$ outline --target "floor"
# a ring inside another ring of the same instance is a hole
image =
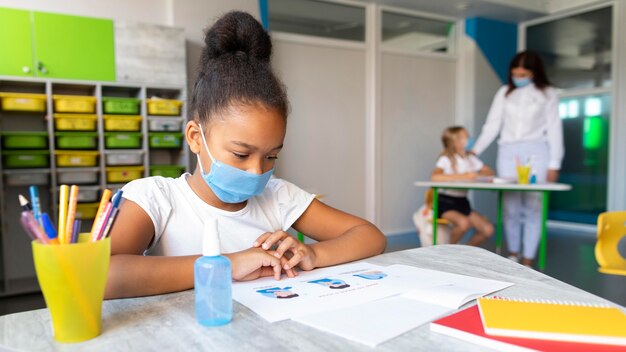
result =
[[[550,230],[548,236],[548,253],[545,273],[553,277],[626,307],[626,276],[605,275],[598,272],[594,254],[595,239],[593,235],[569,230]],[[45,303],[41,294],[30,294],[20,296],[0,298],[0,315],[41,308],[45,307]],[[411,233],[389,237],[387,252],[419,247],[420,245],[417,234]],[[493,251],[495,247],[495,241],[488,241],[483,247]]]

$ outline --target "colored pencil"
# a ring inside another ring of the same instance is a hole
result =
[[[67,212],[69,191],[69,187],[66,185],[61,185],[59,191],[59,205],[58,228],[58,236],[60,244],[66,244],[66,230]]]
[[[112,227],[116,217],[119,211],[119,208],[114,208],[112,211],[108,221],[104,230],[99,238],[100,239],[102,239],[107,238]]]
[[[108,202],[106,205],[105,209],[99,218],[93,220],[97,223],[96,224],[94,231],[91,237],[91,241],[93,241],[94,242],[98,240],[103,229],[106,225],[106,222],[112,210],[112,203]]]
[[[71,239],[71,243],[77,243],[78,241],[78,236],[80,231],[81,221],[82,220],[76,219],[74,221],[72,234]]]
[[[40,226],[44,226],[41,220],[41,209],[38,189],[37,186],[31,185],[29,189],[33,211],[33,215],[35,219],[40,225]]]
[[[72,243],[72,238],[74,226],[78,196],[79,188],[77,185],[72,185],[70,188],[70,193],[68,205],[68,210],[66,224],[66,231],[65,233],[66,239],[65,243]]]
[[[111,190],[107,189],[106,188],[103,192],[100,202],[92,227],[90,231],[90,239],[94,240],[94,238],[95,234],[94,234],[96,227],[98,223],[97,221],[101,216],[105,209],[111,197]]]

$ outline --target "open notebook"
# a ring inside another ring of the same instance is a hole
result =
[[[618,345],[626,346],[626,314],[616,307],[605,305],[590,305],[583,303],[520,300],[497,298],[480,298],[478,304],[485,332],[490,335],[541,339]]]
[[[403,294],[331,311],[292,318],[296,321],[332,334],[373,347],[451,312],[477,297],[486,295],[513,285],[512,283],[454,274],[402,265],[392,265],[384,268],[387,286],[400,288]]]

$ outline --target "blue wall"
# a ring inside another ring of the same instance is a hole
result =
[[[517,40],[518,36],[517,29],[518,27],[516,23],[512,23],[483,18],[467,18],[465,24],[466,35],[472,38],[480,49],[500,79],[503,84],[507,81],[508,73],[508,64],[517,52]]]
[[[265,29],[265,30],[269,30],[269,17],[268,0],[259,0],[259,10],[261,21],[262,24]]]

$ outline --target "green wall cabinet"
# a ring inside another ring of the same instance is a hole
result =
[[[0,58],[0,75],[107,81],[115,81],[114,25],[112,20],[65,15],[0,8]]]
[[[33,12],[33,27],[38,69],[38,75],[44,77],[107,81],[115,81],[114,33],[112,20],[81,17],[37,12]]]
[[[31,30],[31,14],[29,11],[4,8],[0,8],[0,75],[30,77],[34,77],[33,62],[34,64]]]

